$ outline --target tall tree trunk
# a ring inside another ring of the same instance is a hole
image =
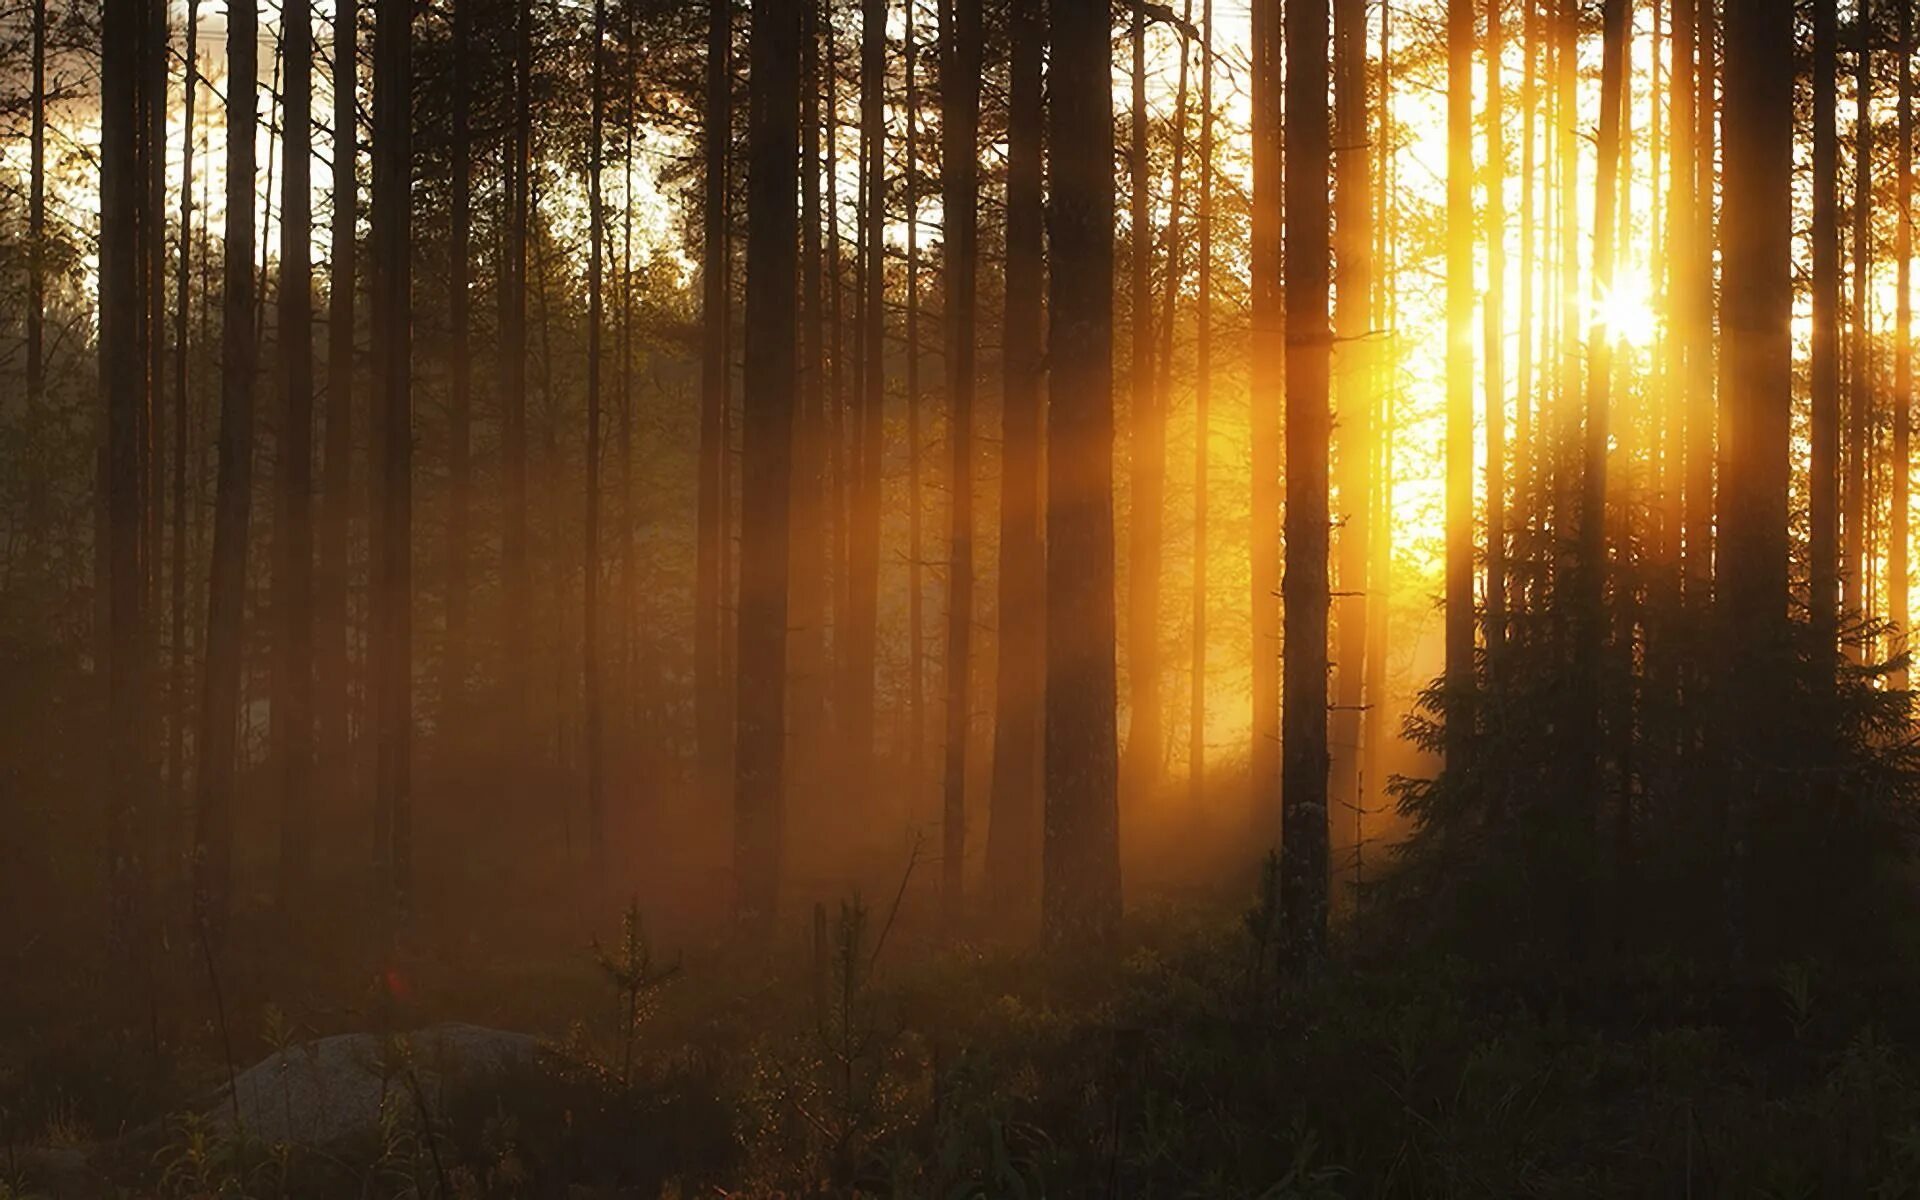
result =
[[[874,680],[878,590],[882,419],[885,385],[884,369],[885,285],[884,267],[886,171],[885,132],[887,6],[883,0],[863,0],[861,42],[861,136],[863,182],[859,284],[859,396],[854,408],[854,468],[849,537],[849,638],[846,659],[846,733],[842,740],[849,755],[849,784],[863,801],[870,788],[874,733]]]
[[[221,409],[212,560],[198,752],[198,796],[194,858],[194,914],[202,937],[216,943],[224,933],[230,905],[234,777],[243,651],[243,622],[252,489],[253,395],[256,354],[253,315],[253,246],[255,147],[258,90],[257,13],[251,0],[236,0],[228,6],[226,201]]]
[[[831,741],[827,722],[826,623],[830,582],[825,567],[829,550],[826,465],[825,373],[822,190],[829,184],[822,165],[822,123],[821,0],[801,0],[801,209],[799,409],[795,423],[790,567],[792,644],[789,659],[789,702],[798,761],[789,776],[801,780],[810,800],[824,797],[822,770]]]
[[[1892,515],[1890,524],[1889,585],[1889,612],[1898,651],[1908,649],[1909,603],[1908,559],[1910,475],[1910,436],[1913,384],[1911,267],[1913,251],[1913,158],[1912,0],[1898,0],[1898,41],[1899,45],[1896,224],[1896,301]],[[1898,690],[1907,687],[1908,673],[1904,660],[1892,675],[1891,684]]]
[[[771,929],[780,882],[789,539],[788,532],[792,424],[796,390],[797,188],[800,10],[788,0],[755,0],[750,43],[752,84],[749,117],[748,225],[742,539],[739,630],[735,820],[736,911],[740,919],[762,935]]]
[[[1329,444],[1331,432],[1330,219],[1327,188],[1331,156],[1328,99],[1329,0],[1290,0],[1286,8],[1286,332],[1286,493],[1283,677],[1283,832],[1280,877],[1283,944],[1294,954],[1318,957],[1325,949],[1329,886],[1328,795]]]
[[[1009,17],[1010,60],[1006,184],[1006,248],[1002,342],[1003,397],[998,599],[999,614],[991,807],[986,856],[987,885],[998,915],[1016,927],[1028,927],[1034,916],[1041,849],[1040,766],[1044,639],[1044,557],[1040,507],[1042,391],[1045,316],[1041,298],[1045,268],[1042,168],[1043,121],[1042,66],[1044,27],[1038,5],[1013,5]]]
[[[1698,352],[1695,299],[1694,236],[1697,229],[1694,156],[1696,152],[1695,82],[1696,0],[1673,0],[1670,47],[1671,63],[1667,87],[1671,121],[1665,241],[1669,327],[1666,341],[1668,369],[1662,393],[1676,431],[1671,444],[1678,461],[1673,479],[1678,498],[1674,543],[1680,555],[1682,596],[1686,594],[1692,555],[1688,464],[1695,412],[1691,388],[1691,362]]]
[[[1110,94],[1109,9],[1104,0],[1055,0],[1050,7],[1050,78],[1048,118],[1051,175],[1050,220],[1051,248],[1049,354],[1051,377],[1047,448],[1047,608],[1043,924],[1054,940],[1105,936],[1119,920],[1121,901],[1118,835],[1113,516],[1112,511],[1114,131]]]
[[[907,216],[906,242],[905,381],[907,417],[908,597],[908,686],[907,709],[908,763],[908,810],[914,821],[920,819],[922,790],[926,782],[925,767],[924,672],[926,657],[924,618],[921,384],[919,209],[917,36],[915,26],[916,0],[907,0],[903,57],[906,77],[906,136],[903,150]],[[875,211],[887,219],[884,198]]]
[[[1338,636],[1330,749],[1331,761],[1330,795],[1334,803],[1354,806],[1357,829],[1365,801],[1360,788],[1360,750],[1369,610],[1378,600],[1369,584],[1374,406],[1377,402],[1371,344],[1374,299],[1372,155],[1368,101],[1366,5],[1363,0],[1336,0],[1334,6],[1335,200],[1335,376],[1337,419],[1334,431],[1339,511],[1337,565],[1340,595],[1334,602]]]
[[[25,318],[25,372],[28,437],[37,445],[42,434],[46,393],[44,339],[45,309],[46,121],[47,0],[32,0],[30,35],[29,158],[26,313]],[[47,469],[36,455],[28,465],[28,530],[35,563],[45,560],[50,536]],[[189,83],[188,124],[191,128],[191,87]]]
[[[1530,525],[1538,519],[1538,500],[1533,487],[1536,440],[1534,434],[1536,309],[1535,304],[1536,236],[1536,140],[1539,127],[1539,28],[1540,0],[1521,0],[1523,49],[1521,198],[1519,221],[1520,253],[1516,359],[1515,416],[1512,455],[1514,474],[1511,490],[1519,507],[1518,521]],[[1523,609],[1529,600],[1523,585],[1515,584],[1514,605]]]
[[[977,315],[979,109],[983,61],[981,0],[942,0],[940,79],[943,122],[942,157],[946,331],[946,384],[950,408],[951,500],[947,650],[945,669],[947,713],[943,792],[943,895],[949,928],[956,926],[961,915],[966,847],[966,776],[971,697],[969,682],[973,612],[973,420]]]
[[[822,10],[825,119],[825,150],[822,168],[826,222],[826,296],[828,335],[824,429],[825,451],[828,587],[832,639],[826,677],[821,680],[820,691],[833,697],[830,707],[836,735],[844,732],[849,591],[848,552],[848,510],[850,457],[846,443],[847,391],[851,373],[847,368],[842,273],[844,253],[840,224],[839,157],[839,42],[832,4]],[[837,765],[844,761],[836,757],[828,759]]]
[[[1160,560],[1164,550],[1164,497],[1166,473],[1166,415],[1171,411],[1174,336],[1185,277],[1185,230],[1187,134],[1193,0],[1184,0],[1179,30],[1181,40],[1172,129],[1171,181],[1167,222],[1163,233],[1164,291],[1155,357],[1156,376],[1148,442],[1157,438],[1157,449],[1151,446],[1144,465],[1152,470],[1151,486],[1140,493],[1142,497],[1157,486],[1162,498],[1150,511],[1135,512],[1135,529],[1143,535],[1134,552],[1152,561],[1150,586],[1157,635],[1163,575]],[[1156,662],[1153,681],[1155,694],[1150,710],[1154,742],[1165,744],[1161,730],[1164,714],[1158,695],[1160,670]],[[1165,750],[1156,746],[1153,761],[1144,765],[1135,782],[1158,784]]]
[[[277,437],[275,473],[277,497],[273,594],[276,628],[272,722],[281,788],[280,901],[283,915],[293,915],[304,894],[312,837],[313,703],[313,532],[311,511],[313,394],[310,165],[312,156],[311,83],[312,45],[311,11],[307,0],[292,0],[283,11],[285,47],[283,171],[278,298],[282,402]]]
[[[1838,625],[1839,448],[1840,444],[1839,377],[1839,243],[1837,217],[1838,144],[1836,114],[1838,17],[1833,5],[1815,4],[1814,8],[1813,87],[1813,337],[1811,351],[1812,399],[1811,426],[1812,456],[1809,497],[1810,612],[1815,636],[1823,654],[1835,649]]]
[[[1206,795],[1206,736],[1207,706],[1210,444],[1213,356],[1213,201],[1215,144],[1213,70],[1214,53],[1213,0],[1203,0],[1201,98],[1202,110],[1200,195],[1197,214],[1199,253],[1196,286],[1196,310],[1194,513],[1192,580],[1192,639],[1190,677],[1189,772],[1189,803],[1197,812]]]
[[[1749,734],[1741,738],[1742,759],[1767,759],[1762,717],[1787,703],[1788,495],[1791,411],[1791,236],[1792,97],[1780,84],[1794,69],[1791,0],[1734,0],[1726,6],[1725,188],[1720,249],[1724,274],[1720,316],[1727,373],[1720,414],[1722,440],[1719,571],[1717,584],[1730,644],[1739,646],[1736,686]],[[1767,785],[1751,767],[1736,784],[1725,816],[1727,923],[1730,954],[1738,960],[1744,948],[1748,795]]]
[[[605,0],[594,0],[589,163],[589,228],[586,480],[584,540],[582,635],[589,851],[596,885],[604,883],[605,857],[604,699],[603,695],[600,590],[601,557],[602,353],[604,250],[605,231],[602,186],[604,147],[604,65],[606,30]]]
[[[1392,596],[1394,384],[1397,357],[1397,289],[1390,284],[1375,289],[1374,325],[1382,331],[1380,352],[1373,356],[1377,419],[1373,450],[1370,591],[1381,600],[1369,606],[1364,688],[1366,707],[1362,728],[1361,789],[1379,788],[1389,736],[1386,694],[1386,653],[1390,604],[1385,601]],[[1396,183],[1393,108],[1392,0],[1382,0],[1379,51],[1381,92],[1374,143],[1379,156],[1375,250],[1382,280],[1396,279],[1394,224]],[[1364,825],[1356,818],[1355,882],[1364,884]]]
[[[1507,476],[1504,289],[1506,268],[1506,216],[1505,193],[1507,168],[1504,121],[1504,89],[1505,19],[1502,0],[1487,0],[1485,49],[1487,82],[1486,133],[1486,228],[1487,284],[1483,305],[1486,466],[1486,530],[1485,639],[1489,660],[1489,677],[1497,684],[1497,660],[1506,639],[1507,587]]]
[[[349,721],[348,582],[350,521],[353,508],[351,474],[357,214],[357,0],[335,0],[331,78],[333,92],[332,203],[328,277],[328,343],[322,497],[317,543],[318,567],[315,586],[318,761],[325,772],[324,792],[344,797],[352,792],[354,758]]]
[[[189,474],[189,373],[195,113],[198,76],[197,67],[199,0],[189,0],[183,68],[183,129],[179,216],[179,250],[175,280],[174,348],[173,473],[170,585],[169,741],[167,755],[168,836],[165,849],[169,879],[175,879],[182,861],[180,837],[187,804],[185,728],[188,719],[187,638],[188,617],[186,512]],[[40,286],[38,256],[44,201],[41,178],[30,187],[29,255],[34,257],[29,306],[29,403],[34,414],[38,409]],[[44,0],[36,0],[36,38],[43,38]],[[34,109],[35,139],[43,138],[43,109]],[[35,103],[43,103],[43,79],[36,72]],[[38,515],[30,516],[30,528],[39,529]]]
[[[1474,726],[1474,534],[1473,489],[1474,458],[1471,323],[1476,292],[1473,271],[1472,57],[1474,46],[1473,0],[1447,0],[1447,96],[1448,158],[1446,212],[1446,444],[1445,688],[1448,761],[1462,768]]]
[[[1150,797],[1158,781],[1161,759],[1159,604],[1165,475],[1165,422],[1156,389],[1151,283],[1152,235],[1145,50],[1147,19],[1145,3],[1134,3],[1132,18],[1132,101],[1129,154],[1131,281],[1131,390],[1128,636],[1129,727],[1125,776],[1129,792],[1138,798]]]
[[[1694,178],[1692,185],[1694,217],[1684,269],[1688,280],[1680,320],[1688,335],[1686,476],[1684,482],[1685,552],[1683,594],[1692,605],[1703,605],[1711,599],[1714,578],[1715,500],[1715,462],[1718,416],[1715,399],[1713,323],[1713,254],[1717,116],[1714,44],[1715,0],[1698,0],[1695,29]]]
[[[1602,728],[1601,669],[1608,629],[1605,607],[1607,479],[1616,334],[1597,305],[1588,308],[1585,416],[1571,603],[1574,630],[1573,687],[1579,702],[1571,767],[1577,781],[1576,801],[1591,832],[1601,785]],[[1603,12],[1603,57],[1595,195],[1593,269],[1596,295],[1611,295],[1615,278],[1628,4],[1628,0],[1606,0]],[[1576,948],[1584,946],[1593,912],[1584,903],[1575,912],[1572,934]]]
[[[1855,16],[1855,114],[1851,322],[1850,339],[1849,421],[1844,504],[1844,533],[1843,606],[1849,617],[1866,615],[1868,472],[1873,437],[1872,382],[1867,300],[1873,255],[1872,206],[1872,159],[1873,147],[1871,45],[1867,6],[1863,4]],[[1866,638],[1851,640],[1848,653],[1856,664],[1867,657]]]
[[[1282,388],[1284,315],[1281,310],[1281,21],[1279,0],[1252,0],[1250,7],[1252,68],[1252,206],[1250,240],[1251,303],[1250,422],[1251,497],[1250,530],[1252,724],[1249,745],[1250,810],[1262,819],[1281,810],[1279,657],[1280,647],[1280,395]]]
[[[700,443],[695,594],[695,689],[700,778],[705,802],[716,803],[726,776],[729,752],[721,640],[725,626],[722,580],[726,552],[723,490],[729,381],[727,353],[731,264],[728,249],[729,154],[732,135],[732,0],[709,0],[704,141],[703,279]]]
[[[106,839],[109,890],[110,946],[115,962],[129,964],[138,979],[148,948],[139,928],[146,918],[146,848],[142,836],[150,790],[146,776],[146,648],[147,594],[143,576],[148,502],[142,472],[148,382],[143,240],[146,203],[144,76],[151,26],[142,0],[114,0],[104,10],[102,38],[101,169],[100,375],[106,429],[103,479],[106,544],[104,662],[107,733]]]
[[[531,766],[534,743],[531,726],[532,582],[529,558],[528,481],[529,468],[527,275],[531,190],[531,130],[532,0],[513,0],[511,129],[505,153],[503,261],[500,270],[501,379],[503,482],[502,572],[506,622],[503,667],[508,735],[516,769]]]
[[[446,626],[442,684],[442,740],[464,745],[470,650],[468,630],[472,484],[471,453],[470,245],[472,153],[470,120],[473,22],[472,0],[452,0],[452,87],[450,188],[449,371],[449,486],[446,561]]]
[[[374,528],[370,600],[373,653],[372,708],[376,747],[376,811],[394,928],[405,928],[412,915],[411,778],[412,631],[411,326],[410,278],[412,161],[411,156],[411,0],[375,0],[372,232],[373,265],[372,312],[374,364],[377,387],[378,505]]]

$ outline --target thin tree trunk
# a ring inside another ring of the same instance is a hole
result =
[[[1531,526],[1538,518],[1538,499],[1533,488],[1534,458],[1537,451],[1533,411],[1536,405],[1534,352],[1537,317],[1535,303],[1537,138],[1539,126],[1539,0],[1522,0],[1523,78],[1520,103],[1522,111],[1522,140],[1519,289],[1517,321],[1519,335],[1516,356],[1515,416],[1512,457],[1515,475],[1511,490],[1520,508],[1519,521]],[[1528,600],[1523,585],[1515,585],[1514,606],[1524,608]]]
[[[992,794],[986,860],[988,890],[999,916],[1017,928],[1029,926],[1034,916],[1041,849],[1040,765],[1044,646],[1044,557],[1040,507],[1043,333],[1044,219],[1041,172],[1043,130],[1042,59],[1045,31],[1038,5],[1013,5],[1009,19],[1010,62],[1006,196],[1006,254],[1002,340],[1002,468],[998,585],[999,625]]]
[[[1791,0],[1747,0],[1728,4],[1726,22],[1726,181],[1720,249],[1724,268],[1721,317],[1727,373],[1721,408],[1722,459],[1721,548],[1718,585],[1730,645],[1738,645],[1736,685],[1748,733],[1740,739],[1742,761],[1767,758],[1763,716],[1787,702],[1788,521],[1792,364],[1791,348],[1792,102],[1790,90],[1779,85],[1794,69]],[[1749,766],[1733,785],[1724,818],[1726,926],[1730,956],[1737,962],[1745,951],[1746,869],[1750,797],[1765,786],[1761,771]]]
[[[1054,941],[1103,937],[1115,927],[1121,906],[1118,834],[1113,518],[1112,509],[1114,136],[1110,97],[1109,10],[1105,0],[1055,0],[1050,7],[1050,80],[1048,117],[1051,175],[1050,395],[1047,448],[1047,610],[1043,923]]]
[[[1908,547],[1910,520],[1910,443],[1913,384],[1911,267],[1913,250],[1913,158],[1912,0],[1898,0],[1898,35],[1899,47],[1895,261],[1896,265],[1896,301],[1892,515],[1889,534],[1889,614],[1897,651],[1908,650],[1909,602]],[[1909,671],[1903,659],[1889,680],[1896,690],[1906,689]]]
[[[199,0],[188,0],[183,75],[183,129],[179,216],[179,251],[175,281],[174,346],[174,444],[170,595],[169,744],[167,754],[168,837],[165,848],[168,878],[175,879],[182,862],[181,836],[187,801],[185,729],[188,718],[188,639],[187,540],[189,371],[195,111],[198,78],[197,67]],[[34,257],[29,306],[29,371],[31,412],[38,413],[39,328],[41,300],[38,257],[44,194],[31,192],[29,254]],[[43,37],[44,0],[36,0],[36,37]],[[35,107],[35,139],[43,138],[43,113]],[[42,102],[43,85],[36,60],[35,104]],[[37,516],[30,516],[30,528],[39,528]]]
[[[1393,143],[1393,107],[1392,0],[1382,0],[1379,47],[1381,95],[1375,143],[1379,155],[1375,249],[1384,286],[1375,289],[1375,324],[1383,332],[1381,352],[1374,356],[1378,419],[1374,444],[1371,535],[1373,555],[1369,576],[1371,591],[1383,600],[1369,607],[1364,689],[1366,708],[1362,734],[1361,792],[1379,790],[1389,737],[1386,692],[1386,656],[1390,604],[1383,601],[1392,594],[1393,493],[1392,482],[1396,373],[1398,355],[1395,232],[1396,159]],[[1355,881],[1363,885],[1366,842],[1363,811],[1356,816]]]
[[[1483,305],[1486,466],[1486,534],[1485,634],[1490,676],[1497,685],[1498,659],[1506,638],[1507,590],[1507,476],[1504,288],[1506,268],[1506,162],[1503,66],[1505,47],[1503,0],[1487,0],[1485,49],[1487,82],[1486,134],[1487,144],[1485,229],[1487,261],[1487,284]]]
[[[788,0],[755,0],[750,41],[752,85],[749,120],[748,223],[743,493],[735,812],[736,911],[739,918],[762,936],[771,930],[780,883],[788,581],[788,499],[796,377],[797,212],[800,9]]]
[[[1185,275],[1185,229],[1187,133],[1193,0],[1184,0],[1179,31],[1181,40],[1172,129],[1171,185],[1163,251],[1166,263],[1153,398],[1153,426],[1158,438],[1158,451],[1150,456],[1147,466],[1155,469],[1154,483],[1159,487],[1163,499],[1148,512],[1135,513],[1135,520],[1151,522],[1153,530],[1142,529],[1144,543],[1135,549],[1152,557],[1152,600],[1157,634],[1163,576],[1160,559],[1164,552],[1164,497],[1166,473],[1166,418],[1171,409],[1174,339]],[[1156,665],[1154,682],[1155,698],[1151,711],[1156,748],[1153,762],[1144,766],[1145,776],[1135,777],[1158,784],[1166,751],[1161,730],[1164,714],[1158,699],[1160,669]]]
[[[1474,599],[1473,428],[1471,322],[1476,293],[1473,271],[1472,57],[1474,46],[1473,0],[1448,0],[1447,19],[1448,74],[1447,95],[1448,158],[1446,213],[1446,447],[1445,688],[1448,761],[1461,769],[1474,727]]]
[[[1372,157],[1368,103],[1366,6],[1363,0],[1336,0],[1334,7],[1335,235],[1335,376],[1337,419],[1334,430],[1339,511],[1337,565],[1340,594],[1333,604],[1338,633],[1334,703],[1330,736],[1331,774],[1329,789],[1333,803],[1353,806],[1357,819],[1366,801],[1360,790],[1360,752],[1369,608],[1378,601],[1369,583],[1374,408],[1377,402],[1371,342],[1374,300]]]
[[[450,189],[449,369],[448,496],[445,647],[442,676],[442,740],[465,745],[470,650],[468,630],[472,484],[471,441],[470,239],[472,154],[470,121],[473,20],[472,0],[452,0],[452,87]]]
[[[702,786],[705,801],[715,803],[727,773],[729,734],[725,724],[722,636],[725,627],[723,579],[726,552],[723,487],[726,454],[726,410],[729,404],[728,317],[731,267],[728,251],[729,150],[732,136],[732,0],[709,0],[704,143],[703,278],[700,453],[695,609],[696,714]]]
[[[31,444],[40,445],[46,396],[44,337],[45,312],[46,118],[47,0],[32,0],[30,40],[29,153],[27,280],[25,327],[25,371],[28,436]],[[28,465],[28,532],[36,564],[46,557],[50,535],[48,498],[49,484],[45,465],[36,454]],[[191,83],[187,100],[191,128]]]
[[[1814,633],[1823,652],[1835,649],[1838,625],[1839,452],[1840,448],[1839,373],[1839,246],[1837,215],[1838,148],[1836,95],[1838,18],[1833,5],[1815,4],[1813,15],[1813,297],[1811,463],[1809,499],[1810,541],[1810,612]]]
[[[353,507],[351,476],[357,212],[358,208],[356,98],[358,9],[356,0],[335,0],[332,65],[333,109],[331,226],[329,260],[328,350],[322,497],[317,543],[318,569],[315,583],[318,758],[325,775],[324,792],[344,797],[352,792],[354,756],[349,721],[348,579],[350,526]]]
[[[810,799],[823,798],[822,771],[831,742],[825,702],[829,681],[825,642],[829,581],[825,565],[829,548],[827,499],[823,266],[822,188],[828,183],[822,167],[820,0],[803,0],[801,7],[801,134],[800,393],[794,440],[794,494],[792,503],[790,576],[792,609],[789,698],[797,760],[790,776],[802,781]]]
[[[1202,32],[1201,102],[1202,108],[1200,197],[1197,214],[1199,253],[1196,286],[1196,310],[1194,514],[1192,581],[1192,639],[1190,677],[1189,773],[1189,803],[1197,813],[1206,795],[1206,738],[1207,706],[1210,444],[1213,356],[1213,204],[1215,129],[1213,74],[1214,58],[1213,0],[1202,0]]]
[[[404,929],[412,918],[411,781],[412,628],[411,331],[410,272],[411,232],[411,0],[376,0],[374,79],[373,275],[372,312],[374,362],[379,401],[376,417],[380,462],[370,601],[374,638],[373,725],[375,730],[377,835],[385,848],[386,880],[394,929]]]
[[[105,7],[102,32],[101,165],[100,376],[105,424],[102,485],[105,542],[104,615],[106,750],[106,844],[109,873],[109,946],[115,962],[128,964],[141,983],[147,945],[139,930],[147,914],[143,805],[150,804],[145,760],[147,595],[142,573],[148,506],[142,475],[144,416],[148,407],[142,233],[145,203],[143,76],[150,27],[141,0],[116,0]]]
[[[1145,3],[1134,3],[1132,18],[1132,103],[1129,154],[1131,281],[1131,389],[1128,637],[1129,725],[1125,776],[1129,792],[1137,798],[1149,798],[1157,785],[1162,755],[1159,636],[1159,605],[1165,476],[1165,420],[1156,391],[1151,285],[1152,235],[1145,48],[1147,21]]]
[[[1576,798],[1589,831],[1593,831],[1601,785],[1602,727],[1601,668],[1608,628],[1605,610],[1607,459],[1611,434],[1615,336],[1597,305],[1588,308],[1585,418],[1571,603],[1575,637],[1572,684],[1580,705],[1575,732],[1575,755],[1570,764],[1578,779]],[[1595,194],[1593,271],[1596,295],[1611,295],[1615,276],[1616,260],[1628,0],[1607,0],[1603,12],[1603,56]],[[1582,902],[1575,911],[1572,935],[1576,948],[1584,947],[1593,912]]]
[[[234,777],[243,651],[243,627],[252,487],[253,395],[256,354],[253,315],[253,235],[256,125],[258,94],[257,13],[251,0],[237,0],[228,7],[226,206],[221,411],[213,541],[200,732],[197,738],[199,775],[194,858],[194,915],[201,936],[216,944],[224,935],[230,906]]]
[[[924,674],[926,657],[924,616],[921,385],[919,215],[917,39],[915,25],[916,0],[907,0],[903,59],[906,79],[906,129],[903,170],[906,182],[907,234],[906,243],[905,382],[907,415],[908,533],[908,687],[907,710],[908,758],[908,806],[913,820],[919,820],[922,790],[926,783],[925,766]],[[886,214],[884,198],[875,211]]]
[[[313,532],[311,511],[313,394],[311,242],[311,10],[306,0],[290,0],[283,12],[286,63],[283,105],[283,197],[280,229],[279,334],[282,398],[274,472],[279,503],[276,515],[273,603],[276,616],[276,648],[272,718],[281,788],[280,899],[282,915],[291,916],[304,895],[312,837],[313,707]]]
[[[602,187],[604,147],[604,64],[606,29],[605,0],[594,0],[589,163],[589,224],[586,481],[584,534],[582,651],[585,719],[588,842],[595,885],[605,881],[604,748],[604,706],[600,633],[602,394],[603,289],[605,232]]]
[[[1873,397],[1867,299],[1873,254],[1872,211],[1872,163],[1873,143],[1870,21],[1864,4],[1855,19],[1855,77],[1856,117],[1854,159],[1851,325],[1851,373],[1849,392],[1849,421],[1844,504],[1844,533],[1843,606],[1849,617],[1866,616],[1867,546],[1866,532],[1868,476],[1873,438]],[[1849,657],[1857,664],[1866,660],[1867,638],[1849,642]]]
[[[1250,7],[1252,66],[1252,206],[1250,240],[1251,335],[1250,456],[1252,468],[1250,530],[1252,723],[1249,748],[1251,813],[1278,815],[1281,807],[1279,658],[1280,646],[1280,398],[1284,357],[1281,270],[1281,21],[1279,0],[1252,0]]]
[[[1325,950],[1329,883],[1328,794],[1329,444],[1331,432],[1330,220],[1327,183],[1331,161],[1329,130],[1328,0],[1290,0],[1286,8],[1286,332],[1286,501],[1283,676],[1283,833],[1279,883],[1284,945],[1295,955],[1318,957]]]
[[[885,128],[887,14],[885,0],[863,0],[861,42],[861,131],[863,174],[860,287],[860,385],[854,416],[854,484],[851,502],[849,608],[850,633],[847,658],[846,733],[842,740],[849,754],[850,785],[863,800],[871,784],[874,731],[874,682],[878,592],[882,417],[884,398],[884,242],[886,179]]]
[[[1685,549],[1684,596],[1695,607],[1704,606],[1713,595],[1715,522],[1715,462],[1718,416],[1716,411],[1713,330],[1713,253],[1718,113],[1715,95],[1715,0],[1698,0],[1695,43],[1696,56],[1692,198],[1695,216],[1684,266],[1689,281],[1680,319],[1689,337],[1687,364],[1687,432],[1685,494]]]
[[[528,483],[529,467],[527,273],[531,188],[531,134],[532,0],[515,0],[513,7],[513,69],[511,129],[504,166],[505,232],[500,279],[501,379],[503,482],[502,566],[505,615],[503,676],[506,686],[506,721],[516,769],[531,767],[533,743],[531,727],[532,583],[529,555]]]
[[[943,794],[943,895],[948,928],[956,928],[962,912],[966,842],[966,778],[968,735],[971,723],[969,678],[973,613],[973,420],[977,310],[979,108],[983,60],[981,0],[942,0],[940,79],[943,125],[942,156],[946,338],[946,383],[950,408],[951,516],[947,650],[945,669],[947,710]]]

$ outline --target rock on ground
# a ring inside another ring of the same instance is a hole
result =
[[[462,1024],[443,1024],[400,1035],[340,1034],[289,1047],[238,1074],[232,1091],[223,1088],[208,1115],[230,1129],[237,1115],[246,1136],[270,1143],[323,1146],[351,1139],[377,1137],[384,1109],[396,1106],[405,1122],[417,1123],[421,1107],[438,1119],[452,1088],[539,1064],[544,1051],[536,1038],[523,1034]]]

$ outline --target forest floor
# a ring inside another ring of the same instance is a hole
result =
[[[1869,979],[1808,964],[1743,982],[1686,961],[1619,962],[1597,971],[1524,977],[1344,935],[1329,961],[1312,971],[1278,970],[1256,920],[1228,904],[1187,901],[1137,907],[1115,945],[1044,953],[945,942],[856,903],[826,913],[820,933],[764,950],[721,941],[682,954],[610,931],[596,948],[424,955],[368,978],[315,960],[264,982],[231,970],[223,1020],[208,1011],[174,1022],[155,1053],[152,1031],[110,1036],[96,1012],[8,1022],[0,1037],[0,1199],[40,1195],[222,1196],[677,1196],[1126,1197],[1920,1195],[1920,975],[1900,966]],[[367,1135],[322,1147],[284,1145],[219,1118],[227,1074],[320,1034],[372,1030],[406,1063],[406,1032],[450,1021],[534,1034],[552,1049],[539,1065],[491,1075],[428,1105],[403,1086]]]

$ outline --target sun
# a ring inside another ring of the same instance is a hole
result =
[[[1613,288],[1600,294],[1595,300],[1595,314],[1604,328],[1617,340],[1635,348],[1644,348],[1652,345],[1658,333],[1658,318],[1641,282],[1629,277],[1617,282]]]

